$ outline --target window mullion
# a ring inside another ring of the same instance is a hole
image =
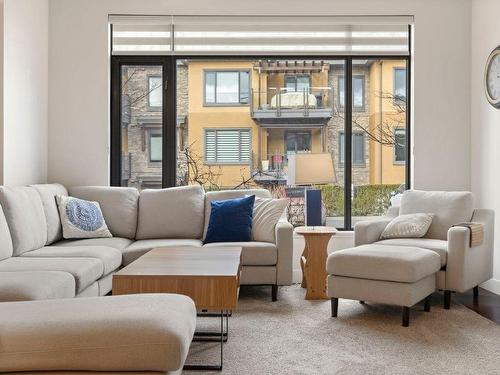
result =
[[[352,80],[352,58],[348,58],[346,61],[345,68],[344,91],[345,92],[344,99],[345,121],[344,125],[345,129],[344,144],[344,229],[351,230],[352,224],[351,210],[352,204],[351,200],[352,196],[351,192],[352,174],[352,105],[353,101]]]

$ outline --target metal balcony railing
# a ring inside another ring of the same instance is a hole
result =
[[[251,89],[250,104],[251,116],[255,118],[290,117],[332,117],[334,112],[334,104],[333,89],[330,87],[312,87],[299,90],[292,90],[285,88],[270,88],[264,91]]]

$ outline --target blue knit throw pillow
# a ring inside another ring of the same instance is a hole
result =
[[[253,195],[248,197],[225,200],[211,202],[211,210],[207,232],[204,243],[225,242],[240,242],[251,241],[253,209],[254,208],[255,196]]]

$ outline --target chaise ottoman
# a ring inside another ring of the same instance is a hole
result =
[[[43,371],[61,371],[78,374],[90,372],[94,374],[130,372],[145,374],[177,374],[181,372],[193,337],[196,323],[196,312],[194,303],[189,297],[171,294],[142,294],[134,295],[0,303],[0,372],[12,372],[16,371],[39,374]]]
[[[440,257],[436,252],[416,247],[377,245],[371,244],[337,251],[329,255],[326,266],[328,275],[327,283],[328,289],[328,295],[331,299],[333,317],[337,316],[339,298],[352,299],[356,300],[395,305],[403,307],[402,325],[406,327],[409,325],[409,308],[425,298],[425,311],[430,311],[430,296],[436,289],[435,273],[440,270]]]

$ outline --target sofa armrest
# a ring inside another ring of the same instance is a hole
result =
[[[485,209],[476,209],[474,213],[471,221],[483,224],[484,234],[484,238],[481,245],[470,247],[470,228],[460,226],[452,227],[448,230],[448,252],[446,270],[446,281],[445,286],[447,290],[459,292],[464,292],[490,279],[493,275],[494,228],[494,214],[493,210]]]
[[[388,217],[383,217],[376,220],[366,221],[362,221],[355,224],[354,231],[354,242],[355,246],[358,246],[375,242],[379,240],[382,233],[392,218]]]
[[[291,285],[293,272],[293,227],[285,218],[280,219],[275,228],[275,234],[277,250],[277,284],[280,285]]]

